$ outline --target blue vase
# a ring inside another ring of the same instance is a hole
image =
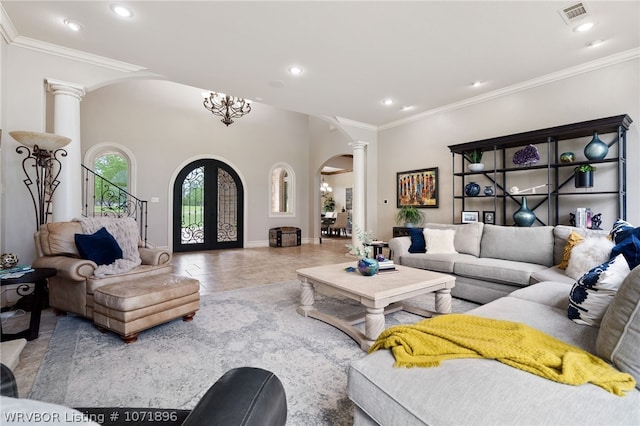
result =
[[[484,192],[483,190],[485,196],[493,196],[494,194],[494,190],[492,186],[485,186]]]
[[[530,227],[534,222],[536,218],[535,214],[528,208],[527,203],[526,197],[522,197],[522,201],[520,209],[516,211],[513,215],[513,219],[517,226],[522,227]]]
[[[480,192],[480,185],[474,182],[469,182],[465,187],[465,194],[469,196],[477,196]]]
[[[379,269],[379,264],[376,259],[368,258],[364,258],[359,260],[357,266],[360,273],[365,276],[372,276],[378,273]]]
[[[599,139],[597,132],[594,132],[593,139],[585,146],[584,151],[585,156],[590,160],[601,160],[605,158],[608,152],[608,146],[606,143]]]

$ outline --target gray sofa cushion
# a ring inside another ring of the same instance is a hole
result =
[[[553,232],[554,227],[548,226],[526,228],[491,225],[485,225],[481,242],[480,257],[493,258],[540,264],[540,265],[553,266],[554,241]]]
[[[409,253],[401,256],[401,265],[445,273],[454,273],[454,263],[468,259],[478,259],[472,255],[456,253],[458,254],[413,254]]]
[[[468,257],[470,258],[457,259],[454,265],[453,272],[457,275],[476,278],[492,282],[507,283],[516,286],[526,286],[530,284],[530,275],[534,272],[546,269],[546,267],[538,264],[519,262],[508,260],[489,258],[482,258]]]
[[[640,265],[631,271],[622,284],[603,317],[597,338],[596,346],[598,355],[614,363],[619,369],[632,375],[636,381],[636,387],[640,390]]]
[[[509,297],[513,297],[534,302],[559,309],[563,311],[567,311],[569,300],[569,296],[572,286],[571,284],[567,283],[549,281],[547,282],[541,282],[513,292],[509,294]]]
[[[572,284],[576,282],[576,280],[572,278],[567,276],[564,271],[556,266],[544,269],[535,272],[531,275],[530,282],[532,284],[538,283],[546,281],[554,281],[563,283]]]
[[[456,234],[454,240],[454,247],[458,253],[470,254],[477,257],[480,256],[480,243],[482,238],[484,223],[480,222],[473,222],[475,223],[461,224],[456,225],[452,224],[426,223],[423,228],[440,229],[452,229],[456,231]]]

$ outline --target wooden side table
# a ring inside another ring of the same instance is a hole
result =
[[[28,283],[35,283],[32,302],[29,328],[17,333],[10,333],[6,334],[2,332],[0,337],[0,341],[14,340],[20,338],[25,338],[30,341],[36,339],[39,334],[39,330],[41,315],[46,293],[47,283],[47,279],[56,275],[58,270],[52,268],[35,268],[34,271],[29,272],[18,278],[9,278],[0,280],[0,286],[22,284],[18,289],[18,294],[28,288]]]

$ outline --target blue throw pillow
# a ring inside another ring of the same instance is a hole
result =
[[[75,234],[74,239],[79,252],[83,259],[92,260],[98,265],[108,265],[114,263],[116,259],[120,259],[124,256],[122,250],[113,236],[103,227],[93,234]]]
[[[631,232],[634,231],[634,227],[628,222],[622,219],[617,219],[612,228],[609,234],[611,240],[615,242],[615,243],[619,243],[626,239]]]
[[[409,253],[426,253],[426,244],[423,232],[423,230],[419,228],[408,228],[409,234],[411,238],[411,245],[409,248]]]
[[[640,264],[640,238],[637,237],[640,236],[640,228],[636,228],[635,230],[631,231],[629,236],[625,239],[614,246],[611,252],[611,258],[614,258],[621,253],[625,258],[630,268],[633,269]]]

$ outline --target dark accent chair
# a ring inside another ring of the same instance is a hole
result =
[[[153,409],[147,408],[75,408],[94,421],[98,418],[101,424],[110,426],[131,425],[167,426],[172,425],[195,426],[199,425],[250,426],[282,426],[286,424],[287,412],[286,395],[281,381],[271,372],[259,368],[239,367],[228,371],[210,388],[192,410]],[[11,370],[1,363],[1,395],[17,398],[18,394],[15,378]],[[146,414],[144,420],[139,416],[131,413]],[[148,421],[149,416],[158,421]],[[117,416],[111,415],[118,412]]]

